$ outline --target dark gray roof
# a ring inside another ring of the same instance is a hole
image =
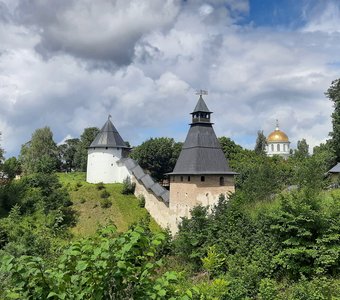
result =
[[[161,199],[162,198],[164,203],[168,204],[169,202],[169,192],[167,189],[164,194],[161,195]]]
[[[102,148],[106,147],[113,148],[129,148],[124,141],[110,120],[109,118],[91,144],[89,148]]]
[[[155,183],[155,184],[150,187],[152,188],[150,188],[153,193],[158,197],[159,197],[166,192],[166,189],[159,184],[160,183]]]
[[[340,173],[340,163],[337,163],[334,167],[329,170],[328,173]]]
[[[148,189],[150,189],[155,183],[152,178],[149,174],[147,174],[140,179],[144,186],[145,187]]]
[[[124,161],[125,166],[126,166],[129,171],[136,167],[137,165],[137,164],[133,159],[129,158],[125,158]]]
[[[145,177],[145,174],[142,168],[138,165],[136,167],[132,169],[132,172],[137,179],[140,180],[144,175]]]
[[[206,175],[211,174],[237,174],[230,169],[227,161],[216,136],[211,123],[201,123],[192,123],[185,141],[183,145],[182,150],[173,171],[170,175],[181,174],[193,175],[206,174]],[[209,111],[201,95],[195,108],[195,111]]]
[[[211,113],[202,97],[202,95],[200,95],[200,97],[194,110],[193,113],[198,112],[206,112]]]

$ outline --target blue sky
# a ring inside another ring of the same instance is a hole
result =
[[[43,1],[39,0],[0,0],[0,130],[2,134],[1,146],[6,149],[6,157],[18,154],[22,144],[29,140],[34,130],[49,125],[58,144],[68,137],[78,137],[86,127],[103,125],[109,115],[124,139],[136,145],[151,137],[167,136],[184,141],[190,120],[190,114],[197,101],[196,90],[201,88],[210,91],[205,99],[213,114],[214,127],[218,136],[228,136],[245,147],[253,149],[258,129],[267,135],[275,128],[275,119],[279,119],[281,128],[287,133],[294,148],[299,139],[306,138],[311,147],[325,141],[331,128],[332,103],[323,96],[332,81],[340,76],[340,2],[336,0],[250,0],[187,0],[146,0],[142,1],[76,0]]]

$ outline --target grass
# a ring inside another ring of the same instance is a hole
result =
[[[150,219],[149,226],[152,231],[157,232],[161,230],[157,223],[151,218],[145,208],[140,208],[138,199],[133,195],[125,195],[121,194],[122,184],[105,184],[103,189],[98,189],[96,184],[87,183],[85,180],[86,173],[76,172],[72,173],[59,173],[58,176],[62,185],[66,187],[70,194],[73,205],[73,209],[77,211],[79,215],[77,225],[71,229],[72,233],[77,236],[87,236],[95,233],[99,225],[104,225],[110,223],[114,223],[117,227],[118,232],[126,231],[130,225],[149,217]],[[113,204],[107,208],[101,208],[102,197],[100,196],[104,189],[110,194],[108,198]]]

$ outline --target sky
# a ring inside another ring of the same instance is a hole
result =
[[[204,98],[210,110],[214,112],[212,118],[217,136],[227,136],[246,148],[254,148],[258,130],[263,130],[266,136],[275,129],[275,119],[279,120],[280,127],[289,137],[293,148],[304,137],[311,148],[327,140],[331,127],[332,103],[324,94],[332,81],[340,77],[340,0],[129,0],[0,0],[0,116],[1,146],[6,151],[5,157],[18,156],[22,144],[27,143],[36,129],[49,125],[58,144],[70,137],[79,137],[86,127],[102,127],[109,116],[125,141],[135,146],[152,137],[167,136],[181,142],[185,139],[190,121],[190,114],[199,99],[195,92],[201,88],[209,92]]]

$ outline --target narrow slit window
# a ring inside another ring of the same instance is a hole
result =
[[[220,177],[219,180],[220,186],[224,186],[224,177]]]
[[[205,180],[205,176],[201,176],[201,182],[204,182]]]

